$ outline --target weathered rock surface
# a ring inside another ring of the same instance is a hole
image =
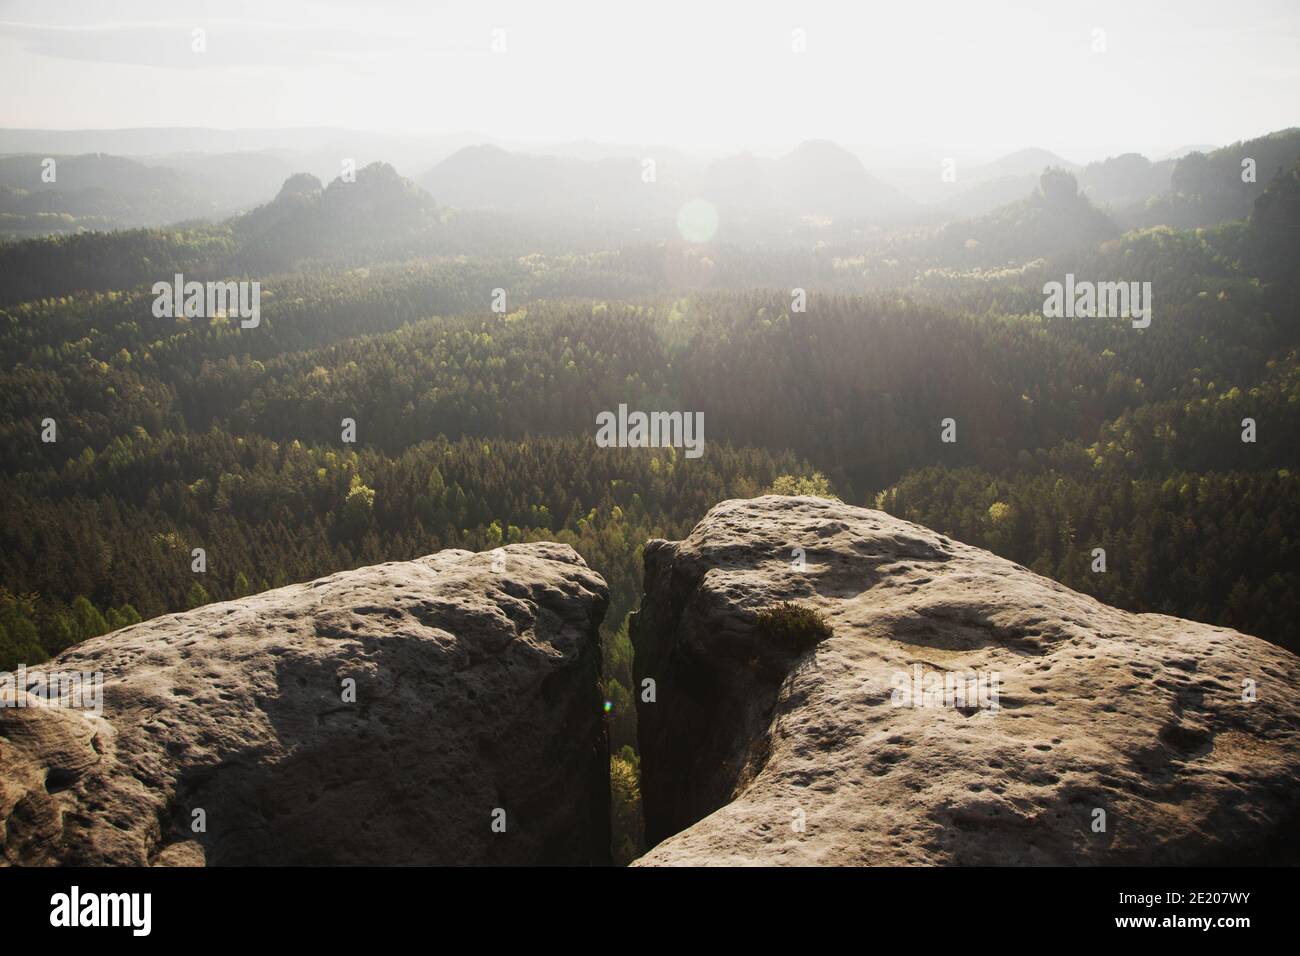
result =
[[[822,499],[770,497],[721,503],[681,542],[654,541],[646,548],[646,595],[632,628],[638,681],[655,679],[656,701],[638,703],[647,842],[656,845],[638,864],[1160,864],[1294,862],[1300,786],[1300,657],[1250,636],[1175,618],[1116,610],[985,552],[889,515]],[[998,707],[896,707],[895,688],[911,687],[919,665],[921,674],[998,675]],[[820,609],[834,633],[810,651],[779,647],[755,629],[756,611],[787,600]],[[806,550],[806,570],[792,568],[795,547]],[[1254,682],[1256,700],[1242,700],[1245,681]]]
[[[609,599],[604,583],[567,545],[531,544],[506,547],[504,571],[493,571],[493,555],[447,550],[415,561],[379,565],[143,623],[85,642],[40,669],[103,671],[104,714],[55,707],[0,708],[0,861],[15,864],[598,864],[609,860],[608,754],[599,691],[598,625]],[[505,810],[505,833],[492,831],[494,809]],[[206,833],[191,832],[197,809],[206,814]],[[344,703],[344,680],[355,680],[355,703]]]

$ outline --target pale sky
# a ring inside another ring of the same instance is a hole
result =
[[[787,0],[499,0],[220,0],[0,0],[0,126],[54,129],[189,126],[232,128],[327,126],[418,133],[476,132],[515,142],[578,140],[675,146],[709,153],[826,138],[854,147],[939,144],[963,155],[989,155],[1037,145],[1081,162],[1132,149],[1154,156],[1187,144],[1223,144],[1300,123],[1300,2],[1293,0],[1138,2]],[[191,49],[195,28],[206,30],[206,53]],[[792,52],[795,29],[805,31],[806,53]],[[504,30],[505,52],[491,52],[495,29]],[[1105,52],[1093,52],[1094,30],[1104,31]]]

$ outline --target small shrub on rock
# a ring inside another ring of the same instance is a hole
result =
[[[813,608],[789,602],[785,602],[759,611],[756,627],[759,633],[774,646],[793,653],[803,653],[832,636],[832,628],[823,614]]]

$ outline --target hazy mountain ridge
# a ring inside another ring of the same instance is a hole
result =
[[[326,185],[309,173],[298,173],[286,180],[275,199],[229,221],[230,228],[241,244],[240,259],[251,268],[256,263],[283,269],[299,259],[404,239],[437,222],[437,204],[421,187],[399,175],[391,165],[376,162],[359,169],[351,181],[339,176]]]
[[[916,207],[901,193],[869,174],[859,159],[846,149],[828,141],[808,141],[777,160],[739,154],[700,165],[682,161],[680,154],[605,157],[591,160],[508,151],[494,146],[469,146],[440,163],[418,180],[429,192],[447,204],[503,210],[521,214],[584,218],[602,216],[671,223],[683,201],[701,199],[717,205],[724,222],[746,219],[814,217],[896,221]]]
[[[1064,170],[1049,168],[1039,177],[1039,185],[1030,195],[980,216],[948,223],[939,229],[931,250],[944,260],[987,265],[1014,262],[1056,254],[1116,237],[1121,231],[1113,220],[1095,206],[1079,188],[1076,175]]]
[[[1300,131],[1290,128],[1212,151],[1153,162],[1135,152],[1080,166],[1041,148],[1026,148],[986,163],[953,166],[954,182],[942,182],[942,168],[873,174],[856,154],[829,140],[811,140],[774,159],[743,152],[706,162],[674,149],[578,143],[556,145],[554,155],[535,148],[512,151],[491,143],[463,145],[414,179],[442,206],[489,211],[549,225],[589,222],[659,238],[676,236],[676,217],[683,204],[695,198],[713,204],[719,215],[719,240],[809,238],[826,230],[843,236],[858,228],[937,224],[982,216],[1032,196],[1045,167],[1074,172],[1080,191],[1124,228],[1158,225],[1197,226],[1244,216],[1269,180],[1300,157]],[[282,147],[253,152],[151,154],[135,158],[109,154],[57,155],[58,182],[43,183],[40,153],[0,157],[0,234],[16,237],[99,229],[159,226],[192,219],[221,220],[267,202],[294,171],[308,172],[327,183],[339,177],[346,157],[342,143],[329,145],[329,129],[307,133],[296,150]],[[162,133],[110,136],[90,132],[50,134],[51,142],[99,142],[158,145]],[[1257,161],[1256,184],[1241,183],[1239,162],[1248,155]],[[178,130],[169,143],[206,143],[204,136]],[[0,131],[0,142],[27,142],[23,131]],[[382,137],[363,149],[372,154],[387,142]],[[403,163],[375,158],[397,172]],[[394,139],[397,152],[410,147]]]
[[[1275,178],[1289,171],[1300,156],[1300,127],[1293,127],[1228,145],[1209,153],[1193,152],[1175,161],[1168,190],[1121,214],[1120,221],[1125,227],[1163,225],[1182,227],[1204,226],[1249,215],[1255,201]]]
[[[938,169],[922,184],[912,180],[910,194],[925,196],[929,207],[939,218],[978,216],[1031,194],[1043,169],[1049,166],[1075,172],[1081,191],[1093,202],[1111,211],[1123,227],[1163,225],[1201,226],[1244,216],[1255,198],[1276,174],[1300,159],[1300,137],[1295,129],[1284,129],[1219,148],[1184,148],[1154,161],[1134,151],[1079,166],[1042,149],[1025,149],[986,164],[954,167],[955,182],[941,183]],[[1248,157],[1256,160],[1256,183],[1242,182],[1240,162]]]
[[[217,200],[198,177],[174,169],[151,167],[130,158],[100,153],[80,155],[47,157],[32,154],[0,157],[0,235],[38,235],[56,232],[73,232],[83,228],[124,228],[162,224],[196,218],[230,215],[237,206]]]

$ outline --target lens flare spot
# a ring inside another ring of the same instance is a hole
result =
[[[719,224],[719,215],[715,206],[706,200],[693,198],[682,205],[677,213],[677,226],[680,234],[684,240],[694,243],[702,243],[710,241],[716,232]]]

